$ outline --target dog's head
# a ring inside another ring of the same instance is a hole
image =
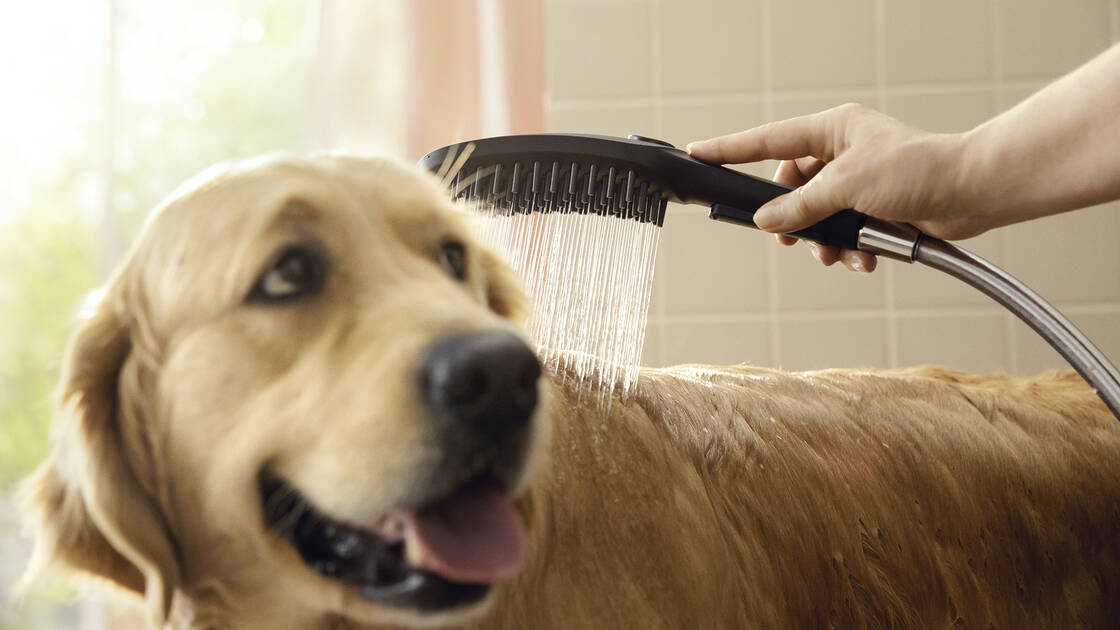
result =
[[[59,416],[53,452],[26,487],[36,521],[40,562],[61,564],[144,595],[156,620],[166,615],[176,589],[202,602],[197,613],[261,620],[281,617],[302,628],[324,617],[421,625],[463,621],[483,609],[492,585],[517,575],[525,560],[527,532],[513,500],[523,491],[546,434],[538,360],[517,331],[523,300],[512,272],[472,237],[461,214],[429,176],[390,161],[328,156],[258,161],[202,174],[155,212],[126,260],[71,343],[59,392]]]

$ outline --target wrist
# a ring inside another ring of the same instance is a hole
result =
[[[1008,147],[1012,145],[1015,132],[1002,117],[997,117],[969,131],[959,134],[960,158],[958,169],[959,190],[963,212],[967,212],[977,220],[978,233],[997,227],[1001,227],[1024,219],[1031,203],[1040,195],[1029,186],[1030,178],[1023,177],[1029,167],[1024,156],[1008,152]]]
[[[936,197],[935,207],[938,221],[944,225],[947,238],[964,238],[978,234],[998,225],[993,202],[991,184],[993,175],[983,151],[985,146],[981,130],[977,128],[966,132],[930,135],[930,141],[933,145],[932,154],[939,157],[934,164],[932,179]]]
[[[953,163],[948,167],[957,190],[955,191],[959,205],[968,206],[963,212],[972,212],[981,209],[977,206],[983,206],[986,192],[983,182],[990,177],[988,161],[983,153],[984,146],[983,131],[979,126],[971,130],[949,135]]]

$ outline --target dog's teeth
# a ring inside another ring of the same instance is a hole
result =
[[[331,539],[331,548],[334,553],[344,559],[353,559],[362,555],[364,546],[360,537],[357,533],[350,531],[342,531],[335,534]]]
[[[419,542],[415,533],[410,528],[405,534],[404,551],[405,558],[410,565],[414,567],[422,567],[425,559],[425,555],[423,547]]]
[[[407,527],[407,523],[403,516],[398,515],[394,515],[386,518],[377,528],[377,531],[382,538],[391,541],[398,541],[404,538]]]
[[[330,577],[336,577],[341,574],[341,569],[339,564],[333,561],[327,560],[313,562],[311,565],[314,570],[322,575]]]

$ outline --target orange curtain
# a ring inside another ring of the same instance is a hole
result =
[[[404,154],[412,160],[435,148],[473,138],[502,134],[544,131],[545,69],[545,12],[543,0],[414,0],[406,2],[403,16],[405,39],[405,123]]]
[[[312,73],[310,147],[393,153],[414,161],[432,149],[464,140],[491,135],[536,132],[544,130],[545,72],[545,0],[321,0],[318,12],[318,39]]]

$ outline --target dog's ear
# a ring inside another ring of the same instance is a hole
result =
[[[120,374],[131,348],[128,328],[112,297],[104,297],[95,312],[70,341],[57,394],[53,445],[48,458],[23,485],[24,506],[36,537],[34,559],[25,580],[47,566],[55,566],[109,582],[144,597],[153,623],[162,625],[171,606],[173,590],[179,585],[179,565],[169,533],[152,497],[142,489],[125,455],[120,420]]]
[[[529,313],[529,301],[522,288],[520,280],[511,267],[494,252],[486,248],[480,248],[481,253],[481,263],[486,281],[486,297],[489,308],[500,316],[522,323],[527,317]]]

